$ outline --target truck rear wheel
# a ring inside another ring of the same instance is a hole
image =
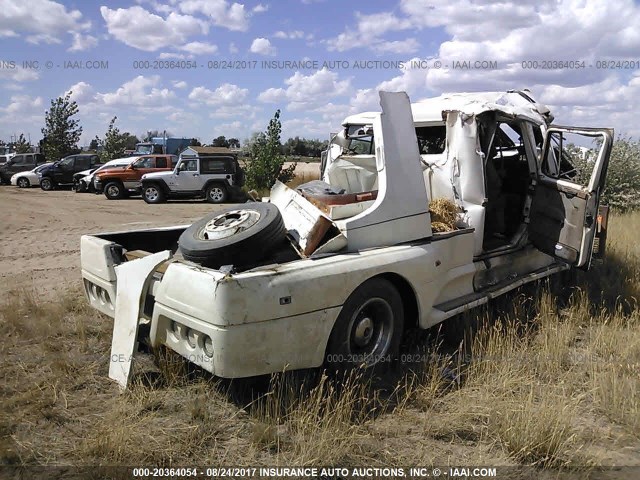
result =
[[[164,193],[160,187],[156,184],[151,184],[143,186],[142,191],[142,195],[145,202],[149,204],[155,204],[162,203],[166,201],[166,197]]]
[[[404,312],[402,299],[397,289],[387,280],[380,278],[374,278],[363,283],[351,294],[343,306],[330,336],[327,348],[326,365],[332,371],[346,371],[358,367],[369,368],[394,361],[397,356],[404,326]]]
[[[228,196],[227,189],[221,184],[213,184],[206,188],[206,198],[207,202],[216,204],[223,203],[227,200]]]
[[[267,203],[252,203],[251,207],[241,208],[234,207],[208,215],[193,224],[183,232],[178,242],[180,250],[184,258],[210,268],[217,268],[223,265],[244,266],[254,264],[272,252],[282,241],[286,233],[284,223],[278,208],[274,205]]]
[[[126,193],[124,187],[122,183],[117,181],[113,181],[106,184],[104,189],[104,193],[107,199],[114,200],[121,199],[125,197]]]

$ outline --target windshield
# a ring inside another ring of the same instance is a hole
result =
[[[59,166],[66,167],[72,166],[74,162],[74,157],[70,156],[63,159],[58,163]]]
[[[374,150],[373,128],[372,125],[349,125],[346,130],[346,134],[348,142],[347,153],[359,155],[369,155],[373,154]]]
[[[35,168],[34,171],[36,173],[40,172],[42,170],[50,165],[51,164],[44,164]]]
[[[150,145],[137,145],[135,152],[135,153],[140,154],[148,154],[152,153],[152,145],[148,144]]]

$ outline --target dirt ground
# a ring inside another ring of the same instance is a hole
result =
[[[158,205],[148,205],[139,196],[117,201],[107,200],[104,196],[86,193],[77,194],[69,190],[43,191],[39,188],[21,189],[11,186],[0,186],[0,284],[27,288],[33,284],[37,294],[49,294],[72,283],[79,285],[81,280],[80,267],[80,235],[100,232],[130,230],[184,224],[188,224],[210,212],[226,207],[207,203],[202,200],[174,201]]]
[[[213,205],[201,200],[176,200],[158,205],[148,205],[139,196],[112,202],[102,195],[86,193],[77,194],[70,190],[43,191],[39,188],[22,189],[12,186],[1,185],[0,193],[0,284],[18,287],[29,287],[33,285],[38,295],[47,295],[65,288],[70,282],[80,285],[80,235],[102,232],[130,230],[188,224],[215,210],[224,208],[229,205]],[[297,163],[295,185],[318,178],[319,163]]]

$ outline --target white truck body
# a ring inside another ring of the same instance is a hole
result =
[[[545,174],[551,170],[542,163],[561,164],[547,137],[550,132],[570,131],[551,128],[549,111],[522,92],[451,95],[411,105],[405,93],[380,93],[382,113],[367,113],[346,118],[343,131],[330,144],[322,179],[349,194],[377,190],[377,198],[324,208],[281,184],[274,185],[270,201],[279,207],[291,239],[301,258],[281,263],[269,261],[244,271],[205,268],[175,256],[177,239],[187,226],[119,233],[84,235],[81,240],[81,264],[86,295],[93,307],[115,318],[114,332],[122,330],[121,320],[136,330],[138,322],[150,322],[151,345],[164,345],[217,376],[233,378],[321,366],[326,359],[328,343],[344,305],[356,289],[372,278],[383,278],[401,295],[405,329],[414,325],[425,329],[527,283],[573,267],[588,268],[591,258],[599,196],[602,190],[613,134],[609,129],[570,129],[574,132],[601,139],[593,174],[587,186]],[[488,233],[487,213],[493,201],[487,189],[487,156],[491,162],[496,129],[487,128],[493,122],[514,126],[520,135],[519,146],[500,147],[500,157],[513,150],[521,169],[529,169],[516,179],[527,184],[518,199],[518,225],[507,225],[508,235],[497,243]],[[135,314],[120,320],[115,312],[124,309],[117,294],[117,264],[139,262],[127,254],[141,250],[152,254],[168,250],[172,257],[145,276]],[[433,233],[428,201],[445,197],[461,207],[459,228],[451,232]],[[354,124],[357,131],[372,132],[371,151],[353,153],[348,133]],[[439,153],[421,151],[425,144],[438,144]],[[313,238],[319,225],[324,223],[323,238]]]

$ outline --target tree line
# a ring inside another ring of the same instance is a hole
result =
[[[213,139],[209,146],[243,149],[248,188],[262,189],[269,188],[277,178],[284,181],[293,179],[295,165],[285,170],[283,165],[287,157],[319,157],[322,151],[327,148],[328,142],[315,139],[301,138],[297,136],[282,143],[280,137],[281,133],[280,110],[277,110],[264,132],[255,132],[242,145],[238,139],[219,136]],[[613,207],[620,210],[640,209],[640,142],[624,137],[618,137],[614,143],[608,170],[604,199]],[[83,129],[78,119],[74,118],[78,113],[78,104],[72,100],[70,91],[64,96],[51,100],[50,108],[45,113],[45,125],[41,130],[43,137],[40,141],[40,151],[50,160],[60,159],[68,155],[80,152],[78,145]],[[91,141],[90,148],[96,151],[104,161],[122,156],[128,150],[133,150],[140,141],[137,136],[128,132],[121,132],[116,125],[117,115],[109,123],[106,133],[102,138],[97,136]],[[17,153],[26,153],[31,151],[31,146],[21,133],[12,146]],[[150,131],[141,141],[147,141],[154,136],[161,136],[159,131]],[[206,146],[194,137],[191,141],[191,146]],[[0,140],[0,145],[6,144]]]

